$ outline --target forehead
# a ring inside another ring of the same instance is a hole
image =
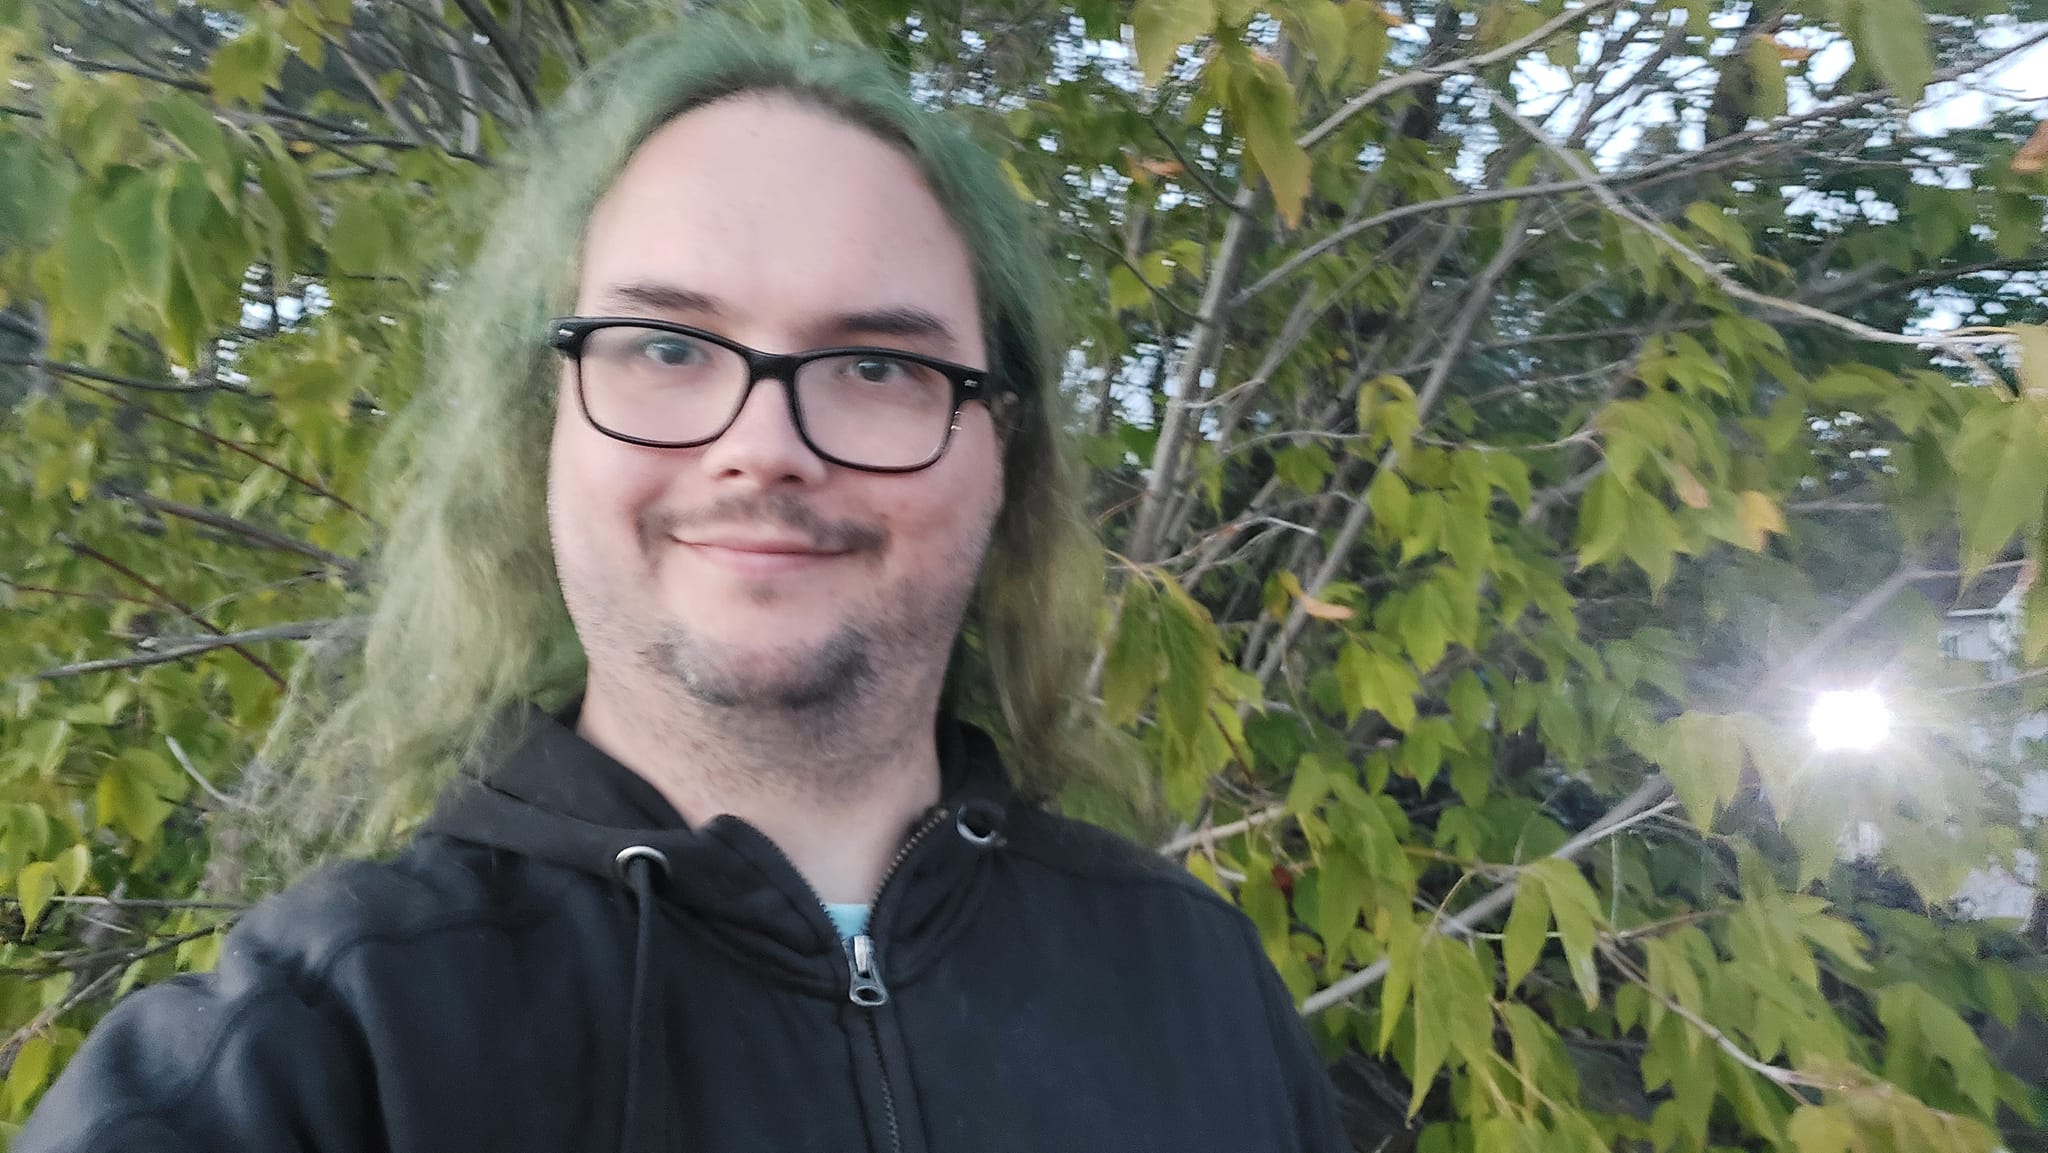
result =
[[[759,335],[788,336],[819,318],[892,307],[924,310],[940,316],[962,344],[979,345],[972,266],[966,247],[913,160],[901,147],[828,112],[777,94],[748,94],[692,110],[650,134],[599,202],[586,233],[579,287],[580,309],[615,298],[621,286],[659,284],[718,301],[722,319]]]

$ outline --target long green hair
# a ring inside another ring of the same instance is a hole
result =
[[[870,50],[822,42],[798,20],[768,32],[722,16],[697,16],[619,49],[568,91],[527,140],[467,276],[448,295],[430,347],[428,376],[381,453],[379,490],[394,496],[374,566],[367,621],[308,654],[265,747],[244,779],[254,819],[239,847],[257,850],[287,877],[325,853],[376,851],[393,845],[453,772],[482,760],[496,717],[520,700],[555,708],[582,691],[585,660],[560,596],[546,523],[545,478],[557,369],[544,343],[546,318],[569,310],[582,235],[593,207],[641,141],[685,111],[743,92],[779,92],[899,145],[917,164],[972,255],[992,377],[1018,394],[1004,437],[1005,495],[976,598],[947,676],[946,705],[993,728],[1020,787],[1042,797],[1099,763],[1098,730],[1072,702],[1097,625],[1102,560],[1079,504],[1079,480],[1058,387],[1064,347],[1046,230],[1032,218],[992,157],[949,118],[915,103],[901,78]]]

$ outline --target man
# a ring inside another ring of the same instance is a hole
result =
[[[395,520],[360,692],[392,692],[381,721],[358,694],[334,715],[401,751],[437,722],[443,748],[474,750],[432,818],[396,858],[331,868],[251,912],[228,940],[217,972],[140,991],[96,1029],[17,1141],[16,1150],[720,1151],[1331,1153],[1343,1147],[1325,1075],[1250,927],[1230,906],[1147,852],[1044,811],[1016,791],[989,738],[954,719],[957,635],[972,609],[1014,753],[1050,747],[1057,692],[1032,683],[1018,648],[1061,636],[1063,608],[1015,592],[1062,596],[1060,542],[1071,525],[1050,401],[1058,363],[1032,308],[1046,279],[993,164],[857,57],[701,23],[621,57],[556,126],[552,155],[515,194],[466,298],[486,319],[455,317],[406,511]],[[535,586],[566,612],[586,664],[578,695],[554,711],[512,708],[466,739],[438,715],[548,688]],[[513,333],[558,271],[575,315]],[[519,476],[543,474],[551,580],[523,538],[539,511]]]

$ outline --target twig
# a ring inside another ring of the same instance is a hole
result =
[[[121,562],[83,542],[64,537],[61,542],[76,554],[96,561],[128,579],[153,594],[161,606],[171,609],[217,637],[226,637],[226,632],[181,603],[160,586]],[[287,687],[286,679],[271,665],[239,642],[230,642],[227,646],[264,674],[281,690]]]
[[[1196,399],[1202,372],[1218,345],[1227,311],[1225,299],[1240,270],[1254,228],[1248,211],[1256,191],[1249,181],[1241,186],[1232,203],[1236,209],[1226,225],[1186,348],[1176,370],[1173,390],[1161,426],[1144,495],[1138,509],[1127,552],[1140,563],[1152,558],[1164,520],[1165,506],[1178,470],[1181,443],[1196,422],[1190,421],[1187,401]]]
[[[1565,11],[1521,37],[1488,51],[1442,65],[1426,66],[1388,78],[1348,101],[1318,125],[1297,139],[1297,144],[1304,149],[1312,148],[1329,137],[1350,118],[1388,96],[1409,89],[1434,83],[1450,77],[1474,73],[1494,63],[1512,58],[1543,42],[1569,26],[1614,6],[1620,0],[1594,0],[1581,8]]]
[[[36,680],[51,680],[121,669],[144,667],[174,662],[224,648],[240,649],[242,645],[289,640],[308,640],[339,622],[335,620],[321,620],[285,624],[191,639],[182,639],[172,646],[113,658],[106,658],[55,667],[33,674]],[[142,643],[153,643],[162,638],[151,637]]]
[[[1665,801],[1671,788],[1661,777],[1650,778],[1595,823],[1549,855],[1554,858],[1570,860],[1598,841],[1632,826],[1634,816]],[[1340,1003],[1385,978],[1390,962],[1385,957],[1309,996],[1299,1006],[1300,1015],[1308,1016]],[[1458,914],[1443,920],[1440,932],[1464,934],[1510,904],[1519,885],[1511,880],[1480,898]]]
[[[211,901],[207,900],[129,898],[121,897],[52,895],[49,899],[50,903],[86,906],[166,910],[242,911],[250,907],[246,902]],[[9,897],[0,897],[0,900],[17,900]]]
[[[106,970],[82,986],[71,991],[60,1001],[39,1013],[7,1039],[4,1045],[0,1045],[0,1077],[12,1071],[13,1064],[23,1045],[32,1037],[48,1028],[71,1009],[97,995],[106,986],[117,979],[126,966],[109,966]]]
[[[358,567],[356,562],[308,543],[226,514],[161,498],[145,493],[121,493],[122,498],[159,513],[226,531],[256,543],[278,550],[302,555],[345,573],[353,573]]]
[[[249,804],[223,794],[208,780],[200,774],[176,737],[167,734],[165,740],[176,761],[191,779],[211,798],[223,807],[246,810],[253,807]]]
[[[1967,346],[1975,344],[2006,344],[2015,338],[2003,332],[1977,335],[1939,334],[1908,335],[1876,328],[1808,304],[1760,292],[1733,279],[1715,263],[1679,239],[1658,221],[1632,208],[1601,180],[1584,159],[1554,142],[1544,131],[1521,114],[1514,103],[1488,88],[1485,97],[1501,113],[1588,183],[1588,190],[1612,213],[1653,237],[1686,263],[1692,265],[1729,296],[1769,309],[1829,326],[1871,342],[1919,347],[1926,346],[1940,347],[1972,359],[1982,371],[1990,372]]]
[[[1602,941],[1597,946],[1605,957],[1631,981],[1671,1012],[1701,1032],[1739,1064],[1784,1089],[1801,1105],[1810,1104],[1795,1088],[1816,1085],[1810,1079],[1794,1071],[1766,1063],[1750,1055],[1723,1032],[1652,986],[1646,977],[1616,949]]]
[[[1174,856],[1198,846],[1206,846],[1217,841],[1290,816],[1290,810],[1283,804],[1253,813],[1244,818],[1224,824],[1196,830],[1174,838],[1161,845],[1157,850],[1161,855]]]
[[[272,470],[343,509],[367,520],[369,516],[359,508],[318,482],[275,462],[247,447],[180,418],[160,411],[131,398],[72,378],[68,383],[160,420],[176,425],[196,434],[219,447],[234,453]]]

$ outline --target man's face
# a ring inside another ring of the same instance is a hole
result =
[[[562,590],[594,676],[627,685],[662,676],[706,704],[805,708],[852,701],[878,676],[911,668],[936,681],[970,598],[1001,498],[1001,454],[991,416],[981,403],[965,405],[943,456],[923,472],[867,474],[822,460],[800,439],[782,383],[765,378],[750,391],[736,421],[713,443],[689,449],[639,447],[601,434],[580,411],[572,368],[564,364],[550,459],[550,526]],[[599,203],[585,237],[577,313],[678,321],[774,354],[866,344],[924,354],[978,368],[987,366],[970,257],[910,158],[865,130],[779,95],[744,95],[691,111],[653,133]]]

